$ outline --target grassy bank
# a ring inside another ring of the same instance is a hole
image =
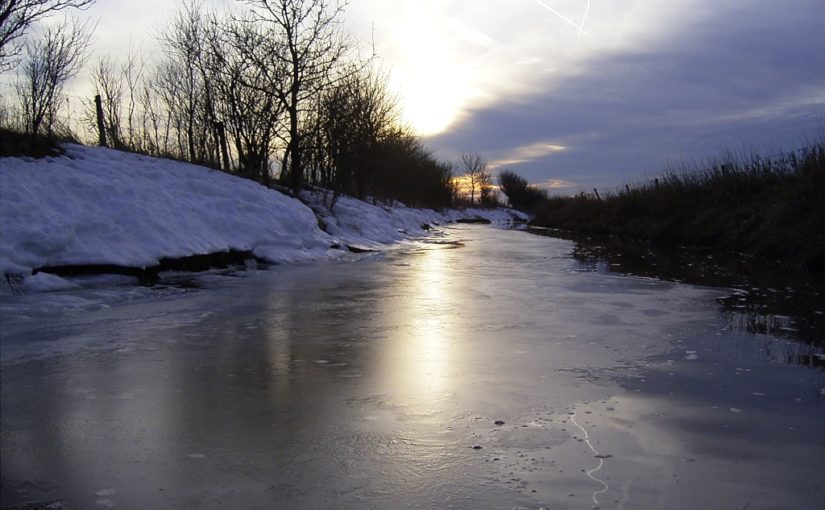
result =
[[[668,173],[650,183],[601,196],[552,197],[548,199],[538,208],[533,225],[651,240],[670,245],[699,246],[746,253],[780,259],[814,273],[825,274],[825,139],[794,152],[772,157],[727,158],[723,161],[712,162],[701,168]]]

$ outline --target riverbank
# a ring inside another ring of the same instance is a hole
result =
[[[101,148],[67,144],[63,155],[43,158],[3,158],[0,167],[0,268],[2,293],[64,289],[76,285],[60,276],[95,273],[118,274],[151,280],[159,271],[233,262],[279,264],[340,257],[348,253],[386,249],[401,241],[426,234],[429,227],[467,217],[503,221],[527,218],[516,211],[475,209],[446,211],[407,208],[401,204],[373,204],[347,197],[338,197],[334,204],[323,190],[304,192],[299,200],[246,179],[191,164]]]
[[[700,246],[722,251],[733,251],[778,259],[814,274],[825,275],[825,208],[821,203],[825,182],[825,142],[813,143],[801,151],[770,157],[752,156],[748,159],[729,158],[710,163],[704,168],[669,173],[649,183],[602,195],[548,198],[538,209],[532,224],[538,226],[648,240],[671,246]]]

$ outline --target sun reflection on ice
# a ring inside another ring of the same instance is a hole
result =
[[[408,383],[408,390],[418,396],[437,397],[447,390],[447,382],[451,357],[450,336],[452,329],[449,292],[447,284],[448,272],[448,250],[441,248],[424,249],[416,258],[416,262],[409,268],[412,272],[409,282],[412,287],[410,295],[414,296],[404,312],[412,315],[410,334],[404,341],[401,354],[402,370]]]
[[[426,250],[423,252],[415,284],[418,288],[417,295],[419,320],[415,322],[414,336],[412,345],[419,351],[419,378],[423,387],[432,392],[444,390],[449,358],[448,331],[450,324],[447,310],[449,299],[446,283],[446,250],[439,248]]]

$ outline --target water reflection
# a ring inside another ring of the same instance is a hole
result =
[[[658,247],[645,242],[543,229],[529,229],[531,233],[567,239],[575,242],[571,255],[580,265],[580,270],[590,272],[628,274],[665,280],[726,289],[730,293],[718,299],[730,331],[759,335],[767,335],[776,339],[769,359],[822,367],[825,346],[825,282],[774,262],[733,254],[720,254],[698,249]],[[792,342],[802,342],[805,346],[795,346]],[[777,352],[777,346],[784,346],[782,352]]]
[[[382,304],[383,313],[396,317],[395,324],[405,324],[404,328],[393,331],[389,338],[393,348],[389,349],[386,354],[390,358],[388,374],[396,383],[405,386],[400,389],[413,398],[437,399],[447,390],[451,353],[451,338],[456,317],[451,304],[455,301],[450,294],[448,268],[451,258],[451,245],[427,244],[410,257],[397,299],[385,300]]]
[[[714,355],[743,361],[767,363],[790,364],[821,368],[825,368],[825,355],[820,347],[784,338],[778,338],[765,335],[730,335],[725,342],[718,343],[716,352],[711,351]]]
[[[438,248],[423,250],[416,266],[418,270],[413,280],[414,294],[418,296],[416,309],[419,319],[415,322],[413,349],[419,353],[420,361],[416,378],[422,383],[426,383],[426,390],[433,393],[443,390],[447,366],[449,362],[448,331],[451,323],[445,315],[447,303],[451,301],[446,285],[447,276],[445,272],[446,254],[445,248]]]

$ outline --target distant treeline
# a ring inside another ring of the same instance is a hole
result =
[[[532,225],[650,240],[671,245],[707,247],[775,258],[803,268],[812,273],[825,274],[825,140],[819,140],[798,151],[774,156],[726,157],[701,167],[671,172],[641,186],[628,186],[620,192],[566,197],[548,197],[535,190],[531,196]]]

